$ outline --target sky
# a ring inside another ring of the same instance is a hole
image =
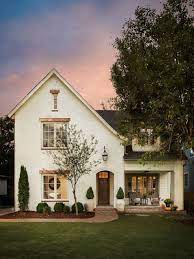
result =
[[[106,103],[109,98],[116,96],[110,80],[110,69],[115,60],[115,51],[112,45],[115,38],[119,35],[122,26],[126,19],[133,18],[134,12],[137,6],[150,6],[157,9],[161,7],[161,0],[53,0],[0,0],[0,116],[5,115],[53,68],[56,68],[67,81],[95,108],[102,108],[101,103]]]

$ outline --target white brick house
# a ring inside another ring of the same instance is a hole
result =
[[[56,168],[51,159],[47,153],[47,149],[51,149],[55,147],[55,135],[61,124],[71,122],[75,124],[88,136],[94,135],[98,141],[96,158],[100,160],[105,146],[108,156],[108,160],[100,163],[98,167],[93,168],[92,173],[81,178],[78,184],[77,195],[79,201],[85,203],[86,199],[85,195],[88,187],[92,186],[95,196],[95,206],[100,205],[116,205],[116,194],[119,187],[121,186],[125,192],[125,200],[127,205],[129,204],[128,193],[142,193],[149,192],[157,196],[160,203],[166,198],[172,198],[180,211],[183,209],[183,162],[174,158],[166,160],[159,164],[152,162],[143,166],[139,162],[137,157],[143,150],[133,140],[133,153],[124,156],[124,147],[121,143],[121,140],[112,125],[114,124],[114,117],[111,122],[109,115],[114,113],[112,112],[95,111],[56,70],[51,70],[28,94],[9,114],[15,121],[15,208],[18,209],[18,202],[17,198],[18,188],[18,182],[21,164],[25,166],[28,173],[30,188],[29,210],[35,210],[37,205],[41,201],[46,201],[52,207],[56,201],[62,201],[70,205],[74,202],[71,187],[64,177],[58,177],[55,173]],[[149,145],[144,148],[149,149]]]

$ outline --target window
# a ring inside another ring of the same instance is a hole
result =
[[[53,90],[50,90],[50,92],[53,96],[53,110],[51,111],[58,111],[58,103],[57,100],[58,102],[57,98],[58,100],[58,95],[60,91],[55,89],[51,89]]]
[[[186,173],[184,173],[184,187],[187,188],[189,187],[189,175],[186,171]]]
[[[45,148],[56,148],[59,146],[58,139],[62,139],[65,141],[62,143],[66,143],[67,142],[66,131],[67,127],[67,123],[47,122],[45,122],[41,125],[43,125],[43,140],[42,147]]]
[[[141,129],[140,132],[140,139],[139,137],[140,142],[144,144],[145,145],[153,145],[155,142],[154,134],[153,133],[153,129]]]
[[[66,200],[67,198],[67,184],[66,179],[64,176],[60,176],[56,174],[51,174],[53,175],[43,175],[43,194],[42,196],[43,200]]]
[[[140,196],[140,197],[145,194],[147,195],[151,195],[153,197],[157,197],[158,195],[158,191],[159,179],[157,175],[151,175],[153,174],[148,175],[144,175],[138,174],[140,175],[127,174],[126,172],[125,177],[125,191],[126,197],[128,197],[128,193],[137,193],[135,194]]]
[[[0,195],[7,195],[7,180],[5,179],[0,179]]]
[[[55,94],[53,95],[54,99],[54,110],[55,110],[59,109],[57,107],[57,94]]]
[[[109,173],[107,172],[99,172],[98,178],[106,179],[109,178]]]

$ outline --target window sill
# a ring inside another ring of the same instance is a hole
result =
[[[69,202],[69,200],[63,199],[43,199],[40,201],[45,202]]]
[[[62,148],[50,147],[41,147],[41,150],[62,150],[66,148]]]

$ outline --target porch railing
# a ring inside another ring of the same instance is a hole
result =
[[[154,193],[150,193],[142,194],[139,192],[129,192],[128,195],[129,201],[129,205],[143,205],[141,206],[150,205],[155,206],[159,205],[159,198],[158,194],[153,192]]]

